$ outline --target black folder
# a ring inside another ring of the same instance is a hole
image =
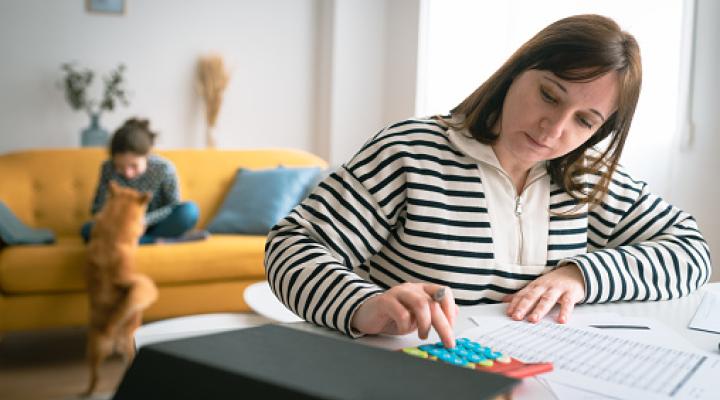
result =
[[[125,375],[114,397],[118,400],[133,399],[249,399],[257,398],[330,399],[491,399],[509,392],[518,380],[497,375],[412,357],[400,352],[370,347],[338,335],[328,336],[279,325],[266,325],[258,327],[160,343],[142,347]]]

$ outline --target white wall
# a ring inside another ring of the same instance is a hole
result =
[[[413,116],[415,99],[418,33],[419,0],[322,0],[321,5],[319,31],[325,33],[319,38],[318,68],[323,71],[318,80],[318,106],[320,110],[317,115],[318,152],[333,165],[338,165],[348,160],[374,134],[389,123]]]
[[[384,114],[384,121],[391,122],[415,116],[415,107],[417,86],[420,1],[416,0],[390,0],[387,6],[387,29],[386,33],[387,39],[385,51]]]
[[[695,62],[691,101],[692,106],[691,119],[693,123],[692,140],[688,148],[682,148],[679,144],[675,146],[674,156],[672,160],[670,185],[672,189],[669,198],[673,203],[693,214],[708,242],[715,260],[713,281],[720,281],[720,266],[716,263],[720,255],[720,222],[718,202],[720,198],[720,114],[720,42],[720,3],[715,0],[698,0],[696,14],[695,51]]]
[[[221,53],[233,71],[218,122],[217,143],[221,148],[281,146],[311,150],[336,165],[348,160],[370,136],[391,122],[414,115],[419,0],[280,0],[256,1],[214,0],[210,1],[126,0],[127,12],[122,17],[86,13],[84,1],[2,0],[0,8],[0,153],[24,148],[77,146],[80,132],[89,122],[82,112],[72,112],[57,85],[61,79],[60,64],[72,60],[104,74],[120,62],[128,66],[127,81],[133,95],[130,106],[102,116],[102,125],[112,132],[125,118],[135,115],[148,117],[159,132],[158,148],[204,147],[204,107],[195,87],[197,57],[213,50]]]
[[[383,119],[383,80],[385,57],[385,0],[368,0],[362,1],[340,0],[335,2],[335,15],[332,53],[333,57],[332,74],[330,128],[331,126],[330,159],[331,164],[338,164],[344,162],[358,150],[374,130],[379,129]]]
[[[209,51],[220,51],[232,69],[232,76],[218,123],[218,146],[226,147],[284,146],[312,150],[314,94],[316,3],[310,0],[241,1],[237,0],[189,1],[159,0],[126,0],[127,11],[124,17],[86,13],[84,0],[3,0],[0,5],[0,153],[23,148],[76,146],[79,142],[79,131],[88,124],[88,117],[69,108],[56,84],[61,78],[60,64],[72,60],[104,73],[120,62],[127,64],[127,83],[133,94],[130,106],[103,116],[102,125],[111,130],[129,116],[137,115],[149,117],[160,134],[158,147],[196,147],[204,145],[204,122],[203,105],[195,90],[195,69],[198,56]]]

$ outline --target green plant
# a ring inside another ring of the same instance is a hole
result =
[[[89,69],[80,69],[76,67],[74,63],[64,63],[61,67],[65,74],[62,85],[67,100],[73,110],[83,110],[90,115],[99,115],[104,111],[114,111],[117,102],[126,106],[129,104],[125,87],[125,80],[124,78],[125,64],[120,64],[105,77],[103,78],[104,84],[101,101],[90,98],[87,93],[92,83],[95,73]]]

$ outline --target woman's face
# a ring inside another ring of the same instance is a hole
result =
[[[498,158],[501,154],[514,164],[529,168],[538,162],[553,159],[564,155],[577,148],[590,138],[615,110],[617,106],[618,90],[617,72],[610,72],[590,82],[571,82],[559,78],[551,72],[539,70],[527,70],[518,76],[511,85],[505,98],[501,116],[496,132],[500,133],[498,140],[494,145]]]
[[[115,154],[112,158],[113,165],[117,173],[125,178],[125,179],[130,180],[134,179],[143,174],[147,168],[147,155],[140,155],[130,152]]]

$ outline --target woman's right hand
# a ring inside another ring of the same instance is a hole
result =
[[[353,316],[351,324],[354,329],[364,334],[377,334],[381,333],[395,335],[407,334],[417,330],[420,339],[427,339],[431,326],[435,329],[443,343],[447,347],[454,347],[455,343],[453,329],[458,310],[451,291],[443,286],[433,284],[417,283],[405,283],[393,287],[382,294],[372,297],[360,306]],[[439,290],[445,288],[444,297],[439,301],[433,300],[433,295]]]

